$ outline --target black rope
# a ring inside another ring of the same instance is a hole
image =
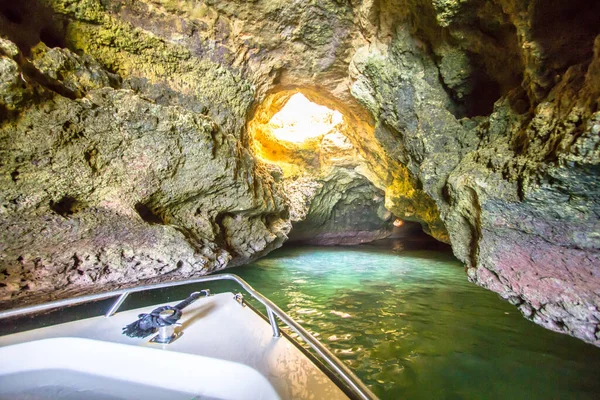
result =
[[[130,337],[144,338],[156,332],[158,328],[175,324],[181,317],[183,311],[171,306],[163,306],[158,308],[157,308],[148,314],[143,313],[138,315],[138,320],[122,328],[123,332],[122,333]],[[170,315],[164,316],[160,314],[165,311],[173,311]]]
[[[144,338],[156,332],[160,327],[173,325],[182,317],[182,309],[189,305],[199,298],[203,292],[207,297],[211,292],[207,290],[201,290],[203,291],[193,293],[185,300],[174,306],[162,306],[155,309],[149,314],[143,313],[138,315],[138,320],[122,328],[123,332],[122,333],[130,337],[139,338]],[[169,314],[165,313],[165,311],[173,311]]]

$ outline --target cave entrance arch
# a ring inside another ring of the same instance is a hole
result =
[[[319,139],[326,135],[337,131],[337,129],[343,122],[342,114],[338,111],[317,104],[307,99],[302,93],[299,92],[292,95],[281,109],[270,118],[269,123],[271,128],[271,132],[276,140],[300,144],[309,140]]]
[[[247,126],[249,145],[256,157],[268,167],[275,179],[281,181],[290,203],[290,211],[293,227],[290,239],[319,244],[354,244],[385,237],[394,230],[393,223],[399,219],[421,223],[424,231],[439,240],[449,242],[435,202],[422,189],[406,167],[381,144],[386,131],[375,125],[370,114],[352,98],[341,100],[329,93],[313,87],[285,87],[267,94],[262,102],[256,106]],[[327,127],[309,134],[293,132],[312,119]],[[284,124],[286,114],[295,114],[292,129]],[[316,118],[310,117],[311,110],[318,110]],[[292,105],[290,112],[285,109],[288,104]],[[302,107],[293,107],[294,103],[300,103]]]
[[[272,173],[281,183],[290,205],[290,215],[293,227],[290,236],[290,241],[324,245],[347,244],[357,244],[387,237],[393,232],[394,217],[385,207],[385,190],[373,184],[372,171],[363,153],[356,143],[358,122],[355,114],[341,103],[316,90],[295,88],[270,94],[256,109],[254,115],[248,126],[251,147],[258,158],[271,168]]]

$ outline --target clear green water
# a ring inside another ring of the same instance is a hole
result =
[[[462,266],[448,251],[393,251],[387,248],[362,246],[351,248],[333,248],[311,247],[281,249],[251,265],[232,270],[300,322],[343,360],[383,399],[600,399],[600,349],[570,337],[548,331],[524,319],[517,309],[490,292],[468,282]]]

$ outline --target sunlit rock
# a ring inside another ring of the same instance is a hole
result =
[[[363,158],[343,132],[348,132],[348,121],[340,112],[312,102],[300,92],[293,93],[284,92],[272,96],[257,111],[248,128],[253,140],[256,153],[261,160],[281,169],[284,188],[290,207],[290,216],[293,226],[289,236],[289,241],[323,245],[358,244],[387,237],[391,234],[390,214],[385,211],[384,193],[359,172],[367,167]]]

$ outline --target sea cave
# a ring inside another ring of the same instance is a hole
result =
[[[310,0],[295,2],[275,0],[24,0],[0,4],[0,311],[115,290],[224,273],[238,274],[270,297],[334,350],[381,398],[594,398],[600,389],[592,374],[600,364],[600,3],[581,0]],[[506,381],[488,393],[485,385],[496,364]],[[489,349],[489,363],[478,364],[481,348]],[[535,352],[535,362],[518,361],[523,352]],[[525,387],[525,376],[542,383]],[[438,322],[448,332],[429,329]],[[519,375],[511,386],[510,370]],[[478,332],[477,320],[489,334]],[[447,369],[459,365],[453,377]],[[543,357],[552,358],[543,370]]]

